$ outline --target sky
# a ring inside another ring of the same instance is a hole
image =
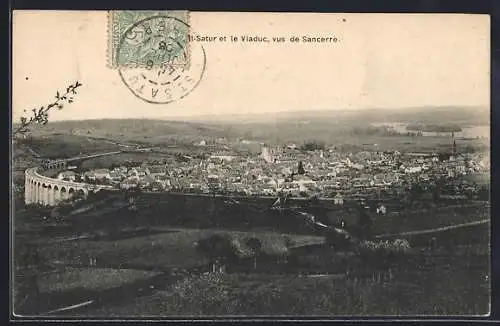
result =
[[[488,107],[490,100],[490,23],[488,15],[350,14],[216,13],[190,12],[191,32],[201,36],[214,35],[282,36],[288,39],[292,36],[335,36],[341,40],[337,44],[275,43],[256,44],[223,42],[202,43],[206,54],[205,71],[197,87],[185,97],[168,104],[150,104],[133,95],[120,78],[118,71],[107,66],[108,46],[108,17],[105,11],[15,11],[13,18],[12,106],[14,120],[18,120],[24,111],[51,102],[57,90],[62,90],[77,80],[83,84],[75,98],[75,102],[51,114],[51,120],[118,118],[164,118],[184,116],[247,114],[307,110],[347,110],[369,108],[402,108],[428,106],[475,106]]]

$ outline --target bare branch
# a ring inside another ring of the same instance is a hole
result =
[[[34,108],[31,110],[33,113],[29,119],[24,116],[20,118],[20,124],[12,133],[13,136],[29,132],[29,127],[33,124],[40,124],[44,125],[48,123],[49,119],[49,112],[52,108],[57,107],[58,111],[64,108],[64,102],[73,103],[74,99],[72,95],[76,95],[78,86],[79,88],[83,84],[77,81],[73,84],[68,86],[65,93],[61,94],[57,90],[55,97],[56,101],[51,103],[46,106],[42,106],[38,109]]]

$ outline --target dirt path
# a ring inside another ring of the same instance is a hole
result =
[[[437,233],[449,230],[456,229],[464,227],[479,225],[490,223],[490,219],[485,219],[483,220],[466,223],[453,225],[437,228],[432,229],[420,230],[405,232],[394,234],[383,234],[375,236],[375,238],[391,238],[404,237],[408,236],[417,235]]]
[[[114,288],[98,291],[81,288],[69,291],[48,293],[42,293],[34,297],[29,298],[22,308],[21,314],[25,315],[48,316],[71,316],[84,314],[85,310],[98,308],[104,304],[109,305],[118,305],[123,304],[137,297],[150,295],[153,291],[166,288],[180,278],[164,273],[145,280],[141,280]],[[84,302],[89,304],[79,306]],[[65,308],[74,308],[70,309],[65,310]]]

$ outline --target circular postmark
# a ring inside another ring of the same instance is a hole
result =
[[[158,104],[166,104],[182,98],[189,94],[200,82],[205,69],[206,59],[205,52],[201,44],[188,41],[189,26],[184,22],[176,18],[167,16],[154,16],[142,20],[132,25],[122,36],[116,52],[116,60],[119,64],[118,69],[121,79],[130,91],[137,97],[149,103]]]

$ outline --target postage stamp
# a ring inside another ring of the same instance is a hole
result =
[[[188,39],[189,29],[189,11],[109,11],[108,16],[108,66],[112,68],[127,67],[147,67],[171,65],[182,66],[189,65],[190,52]]]
[[[171,37],[172,43],[167,42],[165,38],[158,38],[162,41],[157,42],[158,48],[147,47],[152,42],[146,37],[139,36],[137,40],[132,41],[127,37],[122,38],[116,49],[116,60],[119,73],[123,82],[135,96],[149,103],[156,104],[166,104],[182,98],[189,94],[199,84],[205,71],[206,59],[205,51],[201,43],[195,43],[185,46]],[[171,18],[164,16],[152,16],[143,19],[132,25],[125,31],[123,35],[132,35],[137,26],[159,26]],[[134,52],[133,48],[150,50],[138,50]],[[183,24],[174,19],[179,24]],[[171,47],[168,51],[169,43]]]

